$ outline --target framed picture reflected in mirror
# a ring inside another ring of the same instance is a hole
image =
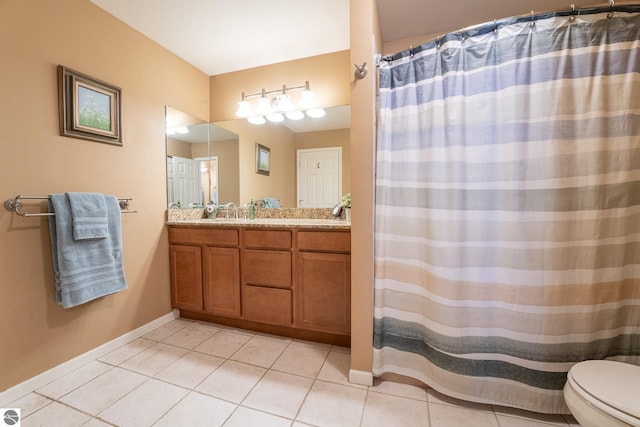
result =
[[[256,143],[256,173],[269,176],[270,171],[270,150],[269,148],[258,143]]]

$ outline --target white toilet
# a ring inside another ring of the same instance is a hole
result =
[[[590,360],[578,363],[569,370],[567,383],[564,388],[564,397],[567,405],[578,422],[584,427],[640,427],[640,366],[607,360]]]

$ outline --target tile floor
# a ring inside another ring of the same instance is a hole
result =
[[[395,427],[512,427],[579,426],[571,417],[539,415],[516,410],[463,402],[443,396],[430,389],[378,380],[372,387],[349,384],[347,378],[351,355],[348,348],[289,339],[200,322],[178,319],[159,328],[13,402],[10,406],[22,408],[22,427],[109,426],[146,426],[305,427],[309,426],[332,427]]]

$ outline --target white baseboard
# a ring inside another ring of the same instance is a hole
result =
[[[371,386],[373,385],[373,376],[372,372],[362,371],[358,370],[350,369],[349,374],[349,382],[360,385]]]
[[[179,310],[173,310],[173,311],[154,320],[136,329],[126,333],[108,342],[71,359],[21,383],[14,386],[0,393],[0,407],[6,407],[6,405],[62,376],[67,374],[92,361],[149,332],[179,317]]]

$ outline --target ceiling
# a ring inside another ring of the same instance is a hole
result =
[[[213,75],[349,49],[349,0],[113,0],[90,0],[95,4],[209,75]],[[429,34],[439,34],[506,17],[530,13],[569,8],[569,1],[559,0],[377,0],[383,41],[386,42]]]
[[[443,34],[479,24],[513,16],[530,14],[533,9],[535,14],[556,10],[569,10],[572,0],[447,0],[443,1],[429,0],[377,0],[382,36],[384,42],[414,37],[427,34],[432,35]],[[577,9],[594,3],[575,3]]]
[[[209,76],[312,56],[341,51],[349,49],[349,0],[134,0],[90,0],[95,4],[198,68]]]
[[[199,69],[209,76],[350,49],[349,0],[91,0],[90,1]],[[481,23],[516,15],[568,9],[570,4],[564,0],[377,0],[383,43],[450,32]],[[335,109],[323,120],[313,124],[308,120],[285,124],[295,132],[349,127],[350,110],[348,106],[343,109]]]

